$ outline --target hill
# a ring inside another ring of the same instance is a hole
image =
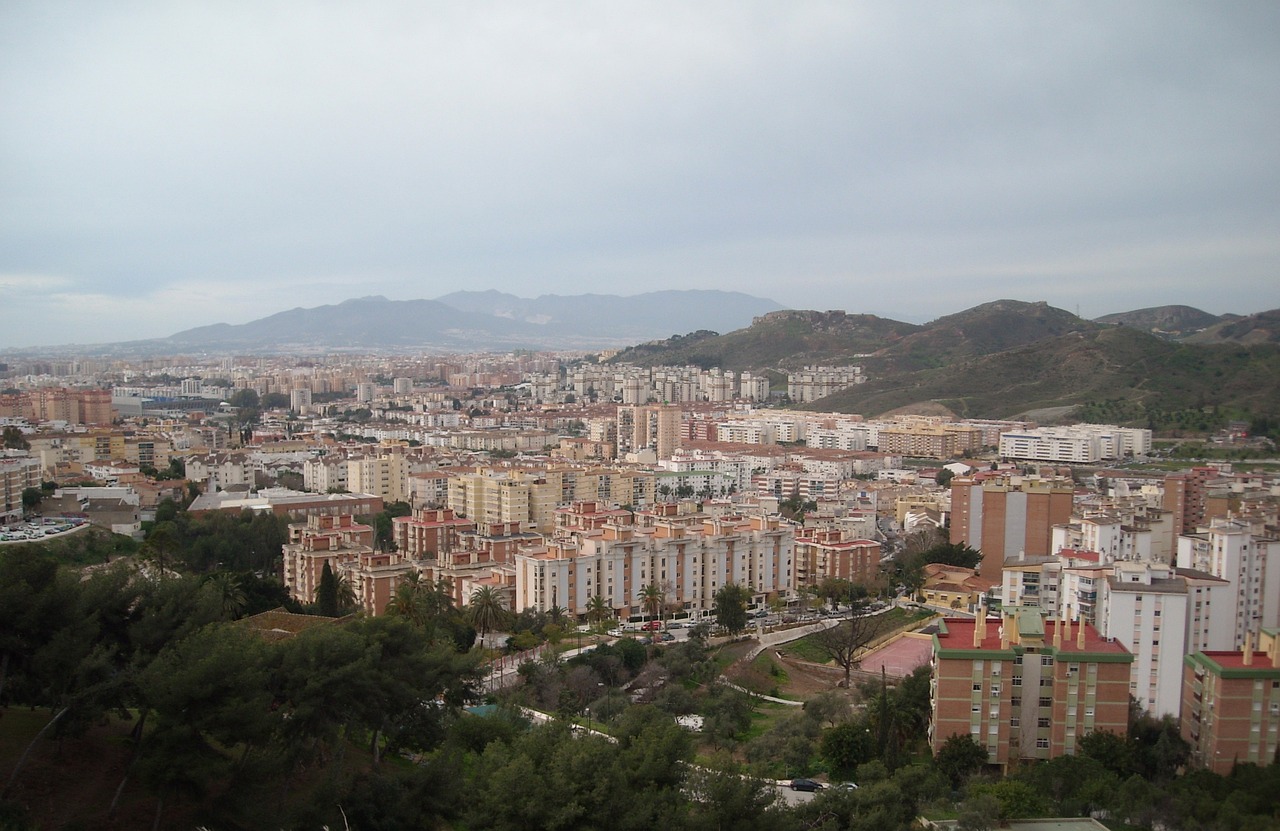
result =
[[[1212,406],[1257,413],[1280,413],[1280,348],[1270,344],[1251,346],[1203,346],[1168,342],[1126,326],[1073,333],[931,369],[874,375],[868,383],[823,399],[811,408],[872,414],[939,404],[961,417],[1003,418],[1045,408],[1073,408],[1092,402],[1114,402],[1118,420],[1159,422],[1162,413]]]
[[[1171,341],[1130,326],[1104,325],[1039,302],[1000,300],[948,315],[921,326],[865,315],[850,315],[843,312],[781,311],[758,317],[749,328],[722,335],[704,331],[638,346],[618,354],[613,360],[644,365],[687,364],[736,370],[787,370],[810,364],[862,364],[870,381],[807,406],[811,409],[880,415],[892,411],[949,412],[968,417],[1010,417],[1027,411],[1053,409],[1063,414],[1106,404],[1105,414],[1120,421],[1159,424],[1170,413],[1211,406],[1252,413],[1280,413],[1280,349],[1270,341],[1280,317],[1267,312],[1207,330],[1199,339],[1221,330],[1215,345]],[[1226,338],[1259,341],[1241,345]]]
[[[1208,344],[1218,344],[1231,342],[1245,344],[1276,343],[1280,342],[1280,308],[1218,323],[1186,339],[1189,343]]]
[[[709,368],[715,366],[736,371],[767,368],[790,369],[816,363],[855,363],[919,330],[920,326],[871,315],[859,315],[838,311],[788,311],[769,313],[756,318],[749,327],[721,335],[703,330],[661,341],[647,343],[622,351],[611,360],[616,363],[630,363],[644,366],[689,364]]]
[[[1216,316],[1193,307],[1182,305],[1167,305],[1105,315],[1094,320],[1098,324],[1130,327],[1165,338],[1178,339],[1186,337],[1225,321],[1239,319],[1236,315]]]

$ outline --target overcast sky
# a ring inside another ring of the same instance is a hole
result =
[[[1184,303],[1215,313],[1248,313],[1280,306],[1280,2],[1080,2],[516,2],[7,2],[0,4],[0,347],[131,340],[376,294],[393,299],[435,298],[459,289],[495,289],[523,296],[707,288],[744,291],[794,308],[843,309],[920,322],[997,298],[1044,300],[1088,317],[1154,305]]]

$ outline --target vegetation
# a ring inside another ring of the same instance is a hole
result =
[[[727,583],[714,594],[714,612],[717,624],[729,632],[731,636],[737,636],[747,627],[747,604],[751,596],[750,591],[745,587],[732,583]]]

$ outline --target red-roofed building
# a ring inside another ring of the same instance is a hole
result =
[[[1242,651],[1200,651],[1184,658],[1181,718],[1181,735],[1191,746],[1193,762],[1225,775],[1238,763],[1269,764],[1275,760],[1280,729],[1280,630],[1262,629],[1255,649],[1252,636],[1247,637]]]
[[[1048,759],[1075,753],[1079,738],[1096,731],[1110,731],[1124,735],[1128,726],[1130,665],[1134,657],[1120,644],[1101,637],[1091,625],[1044,619],[1039,608],[1006,608],[1001,620],[946,618],[934,636],[930,741],[936,753],[951,735],[968,735],[988,750],[989,763],[1003,767],[1019,759]]]

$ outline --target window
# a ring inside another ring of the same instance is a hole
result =
[[[1020,727],[1020,717],[1015,716],[1010,718],[1010,726],[1016,728]]]
[[[1016,708],[1021,707],[1022,703],[1021,697],[1013,697],[1011,700],[1011,705]]]
[[[1019,676],[1015,676],[1012,680],[1012,685],[1015,687],[1020,687],[1022,684],[1022,678]]]
[[[1038,700],[1038,707],[1052,707],[1052,697],[1040,697]]]
[[[982,688],[982,683],[974,683],[972,686],[972,690],[976,692],[980,692]]]
[[[1042,728],[1047,728],[1051,727],[1051,719],[1043,717],[1037,719],[1037,727]]]
[[[1045,654],[1041,656],[1041,666],[1054,666],[1054,656]]]
[[[1049,746],[1049,739],[1045,738],[1038,738],[1036,742],[1036,747],[1042,749],[1047,749]]]

